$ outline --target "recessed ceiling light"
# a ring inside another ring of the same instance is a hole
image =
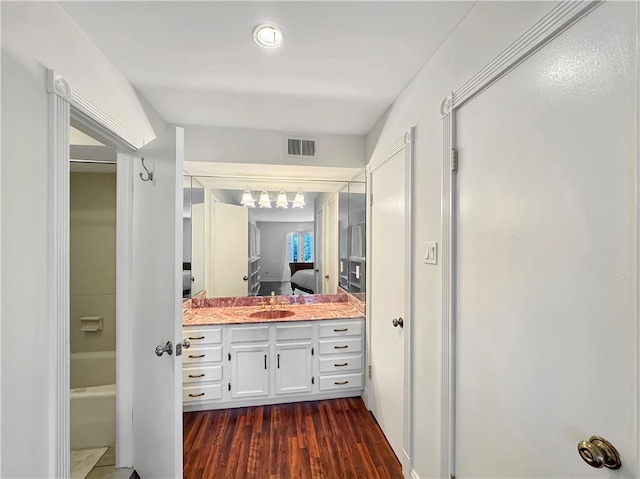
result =
[[[263,24],[257,26],[253,31],[253,37],[256,43],[262,47],[267,48],[276,48],[282,44],[284,36],[282,30],[277,26],[269,24]]]

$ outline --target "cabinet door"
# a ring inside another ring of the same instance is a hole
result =
[[[311,392],[312,388],[312,366],[311,341],[302,341],[304,342],[286,343],[276,343],[276,394],[289,394]]]
[[[231,351],[231,398],[245,398],[269,396],[269,343],[257,343],[248,345],[232,345],[230,349]]]

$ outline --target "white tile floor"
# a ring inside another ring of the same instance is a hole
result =
[[[85,479],[90,472],[107,451],[108,447],[101,447],[103,448],[80,449],[71,451],[71,479]]]
[[[71,479],[129,479],[134,470],[131,468],[115,468],[115,448],[112,447],[108,448],[102,448],[75,450],[71,450]]]

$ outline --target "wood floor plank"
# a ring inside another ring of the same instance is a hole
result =
[[[184,479],[216,479],[220,478],[239,479],[344,479],[353,478],[376,479],[402,479],[401,466],[376,422],[359,397],[345,399],[185,413],[183,419]]]

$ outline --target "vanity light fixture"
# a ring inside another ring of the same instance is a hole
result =
[[[254,41],[261,47],[270,49],[279,47],[282,44],[284,37],[282,29],[272,24],[261,24],[254,28],[253,33]]]
[[[292,207],[293,208],[302,208],[306,205],[305,201],[304,196],[300,188],[299,188],[294,200]]]
[[[260,195],[260,197],[258,205],[260,208],[271,208],[271,201],[268,194],[266,188],[266,186]]]
[[[276,208],[279,208],[284,209],[288,208],[288,200],[286,194],[283,189],[281,190],[278,196],[276,204]]]
[[[251,208],[255,208],[255,202],[254,198],[253,198],[248,186],[247,186],[242,196],[241,205],[245,207]]]

